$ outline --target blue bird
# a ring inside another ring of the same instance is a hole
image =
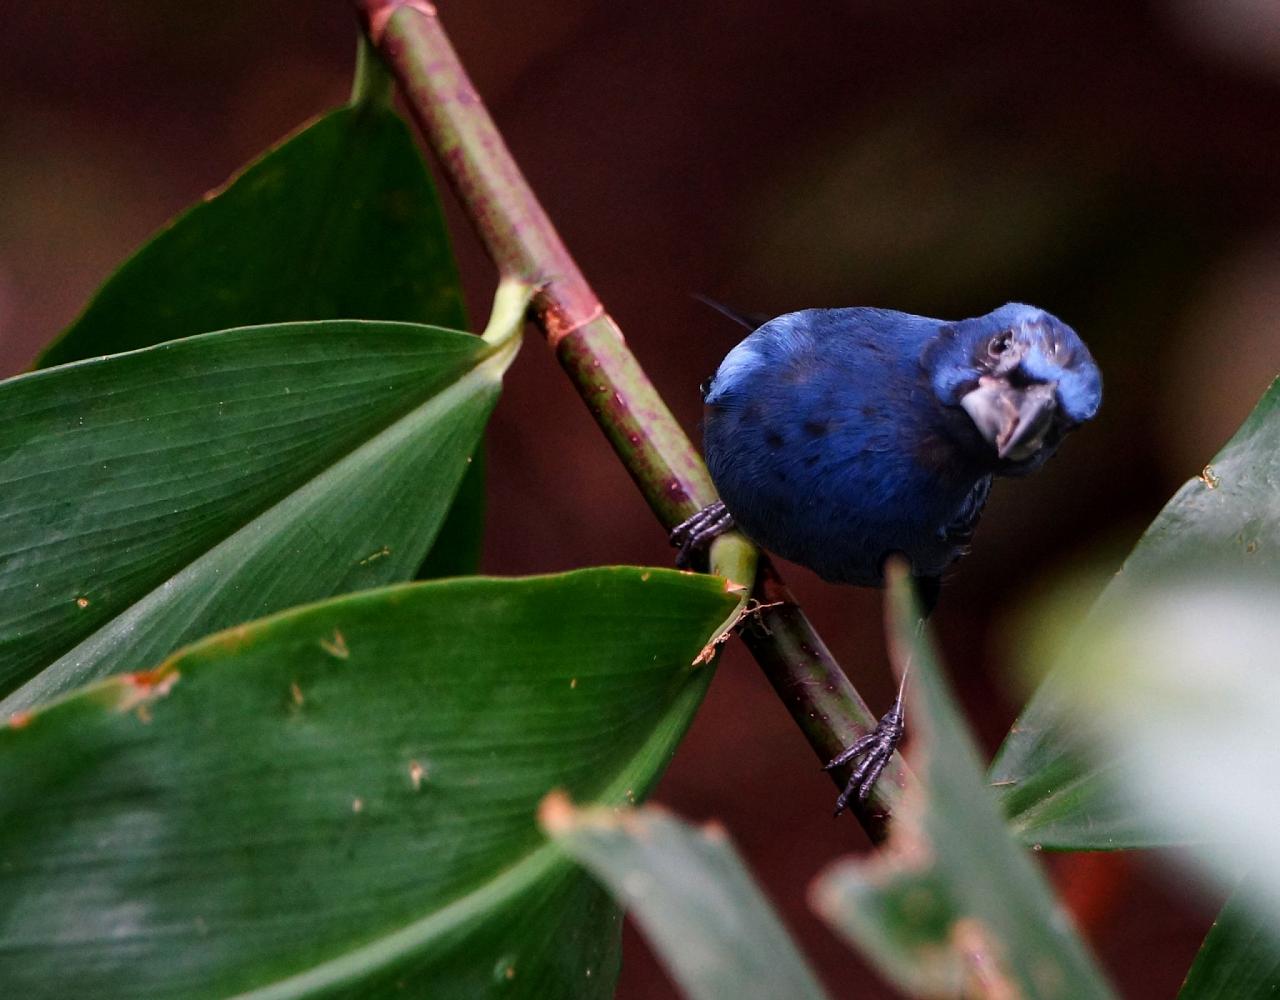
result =
[[[908,560],[927,614],[936,601],[943,572],[966,552],[996,476],[1025,476],[1046,463],[1069,432],[1094,416],[1101,401],[1101,374],[1085,344],[1071,328],[1044,310],[1013,302],[977,318],[947,321],[873,308],[812,309],[783,315],[762,324],[730,351],[704,387],[704,455],[721,499],[672,531],[683,566],[720,534],[736,527],[760,547],[808,567],[829,581],[881,587],[885,560],[896,553]],[[863,802],[905,733],[900,694],[876,728],[827,765],[829,770],[861,757],[837,803],[837,815],[855,795]]]

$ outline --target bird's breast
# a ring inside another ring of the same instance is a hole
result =
[[[807,566],[829,580],[879,586],[884,556],[895,551],[907,555],[918,575],[938,575],[959,555],[959,547],[946,539],[946,529],[977,480],[953,461],[945,440],[911,409],[913,398],[907,391],[898,400],[883,392],[842,393],[816,372],[804,381],[793,371],[749,395],[708,404],[705,416],[704,447],[710,471],[724,502],[746,534],[767,550]]]

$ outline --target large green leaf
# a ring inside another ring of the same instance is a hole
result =
[[[363,102],[332,112],[297,133],[237,174],[217,193],[186,211],[139,250],[105,283],[82,314],[38,360],[41,367],[130,350],[213,330],[298,320],[379,319],[427,323],[456,329],[466,326],[457,275],[433,184],[405,125],[392,110],[375,102]]]
[[[152,663],[196,636],[308,600],[412,577],[440,528],[499,391],[501,376],[517,347],[526,294],[515,286],[503,286],[488,340],[425,326],[351,321],[287,324],[227,331],[21,376],[0,385],[0,641],[0,692],[32,679],[0,705],[0,711],[20,710],[115,668]]]
[[[1237,892],[1229,899],[1206,938],[1178,996],[1178,1000],[1273,1000],[1280,992],[1280,939],[1275,922],[1260,917],[1256,905]]]
[[[375,319],[425,323],[458,330],[467,327],[460,285],[435,187],[404,122],[390,109],[385,92],[369,88],[352,104],[310,124],[237,174],[219,191],[192,207],[155,235],[103,285],[81,315],[37,361],[39,368],[141,348],[209,331],[298,320]],[[470,469],[450,522],[422,575],[447,575],[475,572],[483,529],[483,472]],[[380,67],[368,62],[362,71],[374,75]]]
[[[1190,567],[1280,580],[1280,410],[1280,384],[1274,383],[1236,435],[1198,476],[1188,481],[1158,516],[1095,606],[1100,612],[1124,600],[1127,595]],[[1152,846],[1171,842],[1171,831],[1154,829],[1138,815],[1113,781],[1114,761],[1081,752],[1077,725],[1068,721],[1055,678],[1051,675],[1022,713],[989,770],[992,783],[1001,788],[1012,826],[1025,841],[1053,849],[1105,849]]]
[[[0,981],[13,996],[178,997],[269,996],[608,997],[616,974],[619,918],[600,891],[535,826],[538,801],[558,786],[584,802],[617,804],[644,796],[670,757],[710,681],[711,668],[691,665],[706,641],[739,603],[720,579],[662,570],[611,568],[523,580],[462,579],[400,586],[331,600],[201,640],[152,672],[109,679],[0,729]]]
[[[812,890],[813,906],[910,995],[926,997],[1025,997],[1083,1000],[1114,996],[1056,900],[1042,872],[1007,832],[994,797],[985,784],[977,747],[964,725],[919,622],[913,590],[900,568],[892,577],[888,594],[890,647],[900,672],[909,670],[907,723],[913,735],[909,761],[919,778],[896,809],[886,848],[869,860],[843,860],[819,877]]]
[[[822,1000],[826,995],[720,826],[695,829],[655,806],[636,810],[574,807],[562,794],[546,799],[539,814],[543,828],[577,861],[591,871],[634,916],[673,977],[694,1000]]]

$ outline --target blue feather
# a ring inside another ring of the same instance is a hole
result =
[[[1101,378],[1088,350],[1073,330],[1049,314],[1024,304],[1009,304],[979,318],[953,322],[870,308],[816,309],[779,316],[756,330],[730,351],[707,387],[704,449],[713,479],[736,524],[762,547],[809,567],[831,581],[879,586],[885,557],[894,552],[907,556],[917,577],[936,578],[965,551],[994,475],[1024,475],[1043,464],[1069,431],[1095,414],[1101,399]],[[999,409],[1022,405],[1022,423]]]

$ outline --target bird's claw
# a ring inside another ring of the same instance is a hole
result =
[[[670,543],[678,549],[675,561],[677,567],[684,569],[692,567],[695,557],[703,556],[716,538],[734,528],[733,518],[721,501],[715,501],[675,527],[669,535]]]
[[[858,760],[850,775],[845,787],[837,799],[834,815],[839,816],[855,797],[858,803],[864,803],[906,733],[901,701],[896,699],[893,707],[879,721],[873,731],[861,737],[835,758],[824,766],[824,770],[832,770]]]

